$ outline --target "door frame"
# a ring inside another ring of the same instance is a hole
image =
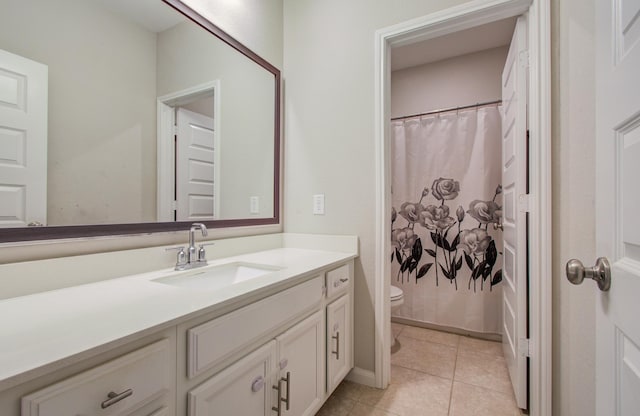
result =
[[[389,299],[390,269],[388,254],[390,250],[391,190],[390,147],[390,51],[392,46],[400,46],[441,36],[502,19],[527,13],[529,18],[529,87],[528,110],[530,136],[529,171],[530,194],[529,203],[529,272],[531,277],[529,288],[529,335],[530,375],[529,390],[531,415],[551,415],[552,337],[551,293],[552,285],[551,260],[551,78],[550,45],[550,0],[475,0],[464,4],[378,30],[375,35],[375,77],[376,227],[374,305],[375,313],[375,367],[373,384],[379,388],[386,388],[390,379],[390,303]]]
[[[213,94],[214,101],[214,198],[215,204],[214,211],[217,215],[220,211],[220,200],[219,196],[221,191],[220,177],[221,109],[221,94],[220,79],[209,82],[158,97],[157,100],[157,221],[166,222],[176,221],[170,214],[174,208],[173,204],[174,198],[173,190],[175,185],[175,149],[173,143],[173,137],[176,133],[175,108],[201,97]]]

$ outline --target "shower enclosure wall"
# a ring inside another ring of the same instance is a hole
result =
[[[501,169],[501,118],[499,100],[501,92],[500,79],[507,52],[506,46],[420,66],[396,71],[392,74],[392,211],[391,283],[404,290],[404,304],[393,312],[393,319],[420,325],[441,327],[479,334],[497,334],[501,333],[502,238],[500,227],[502,204]],[[448,111],[432,110],[454,107]],[[474,105],[488,102],[492,104]]]

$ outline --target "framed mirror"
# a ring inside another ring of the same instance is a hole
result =
[[[146,233],[185,230],[192,222],[202,222],[211,228],[279,224],[280,140],[280,71],[179,0],[0,0],[3,9],[0,15],[0,242]]]

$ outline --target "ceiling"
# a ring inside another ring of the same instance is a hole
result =
[[[510,43],[515,26],[516,17],[513,17],[472,28],[436,38],[403,46],[391,48],[391,70],[393,71],[421,65],[475,52],[507,45]]]
[[[158,33],[170,28],[181,22],[187,20],[184,16],[175,10],[170,6],[158,0],[93,0],[97,3],[101,4],[107,9],[118,14],[126,16],[131,20],[141,25],[152,32]]]

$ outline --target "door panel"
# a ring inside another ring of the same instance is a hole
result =
[[[339,298],[327,306],[327,393],[331,394],[350,370],[352,367],[351,356],[352,330],[350,324],[350,313],[351,309],[350,302],[350,295],[348,294]]]
[[[527,87],[527,29],[525,17],[520,17],[517,22],[502,76],[503,119],[502,124],[502,155],[503,214],[504,242],[503,269],[505,284],[502,289],[503,293],[503,331],[502,335],[503,349],[518,406],[526,409],[527,395],[527,382],[526,353],[522,354],[522,346],[526,341],[527,297],[526,201],[526,181]]]
[[[637,77],[640,72],[640,2],[631,0],[605,0],[596,2],[596,156],[596,247],[598,255],[608,257],[612,264],[611,289],[607,292],[597,291],[596,300],[596,415],[636,415],[640,406],[640,328],[638,297],[640,290],[640,190],[638,183],[640,172],[640,84]]]
[[[210,378],[188,393],[188,416],[244,415],[266,416],[272,414],[271,406],[272,402],[272,375],[275,371],[276,342],[272,341]]]
[[[295,326],[277,338],[279,363],[282,363],[280,374],[283,378],[289,372],[289,387],[285,382],[283,386],[288,387],[290,405],[288,411],[283,402],[281,413],[285,415],[306,416],[314,415],[320,407],[324,398],[324,375],[325,371],[324,360],[324,318],[323,313],[319,311]],[[282,397],[287,396],[283,390]]]
[[[0,50],[0,227],[23,227],[32,222],[46,224],[47,148],[47,118],[48,70],[47,66],[8,52]]]
[[[177,108],[177,142],[176,165],[177,221],[213,220],[216,216],[215,207],[215,182],[219,179],[214,177],[215,169],[214,163],[215,157],[214,141],[215,137],[214,122],[212,118],[181,108]]]

